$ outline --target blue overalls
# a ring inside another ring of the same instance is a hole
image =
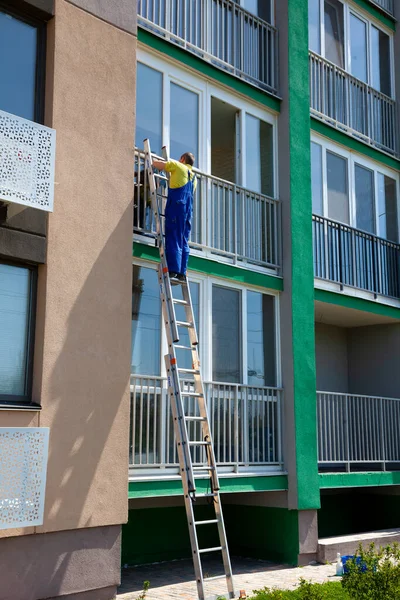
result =
[[[166,255],[169,272],[185,275],[186,273],[190,249],[189,242],[193,209],[193,200],[195,175],[188,170],[188,182],[184,186],[177,188],[169,188],[165,214],[165,235]]]

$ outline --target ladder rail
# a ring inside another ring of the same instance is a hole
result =
[[[183,300],[174,299],[166,258],[163,220],[166,210],[166,188],[162,187],[161,194],[157,189],[156,180],[169,183],[169,176],[155,174],[152,163],[152,158],[149,140],[144,140],[145,164],[148,177],[151,200],[156,227],[156,244],[159,250],[160,258],[158,277],[163,316],[168,346],[168,354],[164,356],[168,379],[168,395],[170,400],[184,496],[185,509],[187,518],[199,600],[205,600],[205,585],[208,579],[204,579],[201,559],[201,555],[211,552],[221,552],[224,570],[224,575],[209,579],[225,578],[229,598],[235,598],[232,572],[220,497],[220,488],[205,392],[202,379],[198,348],[198,338],[190,290],[188,281],[180,281]],[[211,492],[196,494],[200,498],[210,498],[216,517],[206,521],[196,520],[195,515],[196,485],[195,472],[209,474]],[[212,548],[199,548],[197,529],[207,523],[217,525],[220,545]],[[185,350],[191,353],[192,369],[178,367],[176,350]],[[197,447],[205,454],[206,465],[193,467],[192,449]],[[198,411],[193,415],[185,415],[184,398],[192,398]],[[189,440],[188,423],[192,423],[195,431],[201,431],[201,440]],[[187,331],[189,338],[189,346],[179,344],[179,331],[182,327]],[[182,389],[180,373],[191,375],[189,391]],[[186,320],[176,319],[175,304],[184,308]],[[168,160],[167,151],[164,146],[162,153],[164,159]]]

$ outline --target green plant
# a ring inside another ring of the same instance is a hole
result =
[[[147,593],[150,587],[150,582],[148,581],[144,581],[143,584],[143,590],[139,597],[138,596],[137,600],[145,600]]]
[[[345,563],[347,572],[343,575],[342,584],[343,588],[347,591],[350,597],[355,600],[394,600],[400,598],[400,548],[397,543],[377,550],[373,543],[365,550],[360,545],[354,557]]]
[[[342,587],[340,582],[329,582],[321,584],[314,583],[314,584],[301,578],[299,587],[295,590],[282,590],[266,588],[259,590],[254,590],[255,597],[254,595],[248,600],[350,600],[350,597]]]

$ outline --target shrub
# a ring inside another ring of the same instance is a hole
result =
[[[354,557],[346,562],[346,568],[347,572],[343,575],[342,585],[352,599],[357,600],[391,600],[400,599],[400,548],[397,543],[377,550],[372,542],[366,551],[360,545]]]
[[[339,582],[330,582],[322,584],[312,583],[301,578],[299,587],[295,590],[289,591],[265,588],[261,590],[253,590],[255,595],[248,600],[350,600],[350,598]]]

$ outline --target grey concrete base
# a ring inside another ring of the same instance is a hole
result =
[[[351,555],[355,553],[360,543],[366,548],[370,543],[374,542],[377,547],[381,546],[385,546],[394,542],[400,542],[400,528],[394,529],[382,530],[358,534],[335,537],[323,538],[318,541],[318,562],[323,563],[336,561],[336,557],[338,552],[342,555]]]
[[[117,586],[112,586],[110,587],[104,588],[76,594],[59,596],[42,600],[113,600],[116,598],[117,590]]]
[[[298,567],[302,567],[307,566],[311,564],[315,564],[317,561],[317,553],[304,553],[298,555],[297,564]]]
[[[115,590],[120,580],[121,526],[105,526],[41,534],[34,534],[0,539],[0,600],[111,600],[114,596]]]

